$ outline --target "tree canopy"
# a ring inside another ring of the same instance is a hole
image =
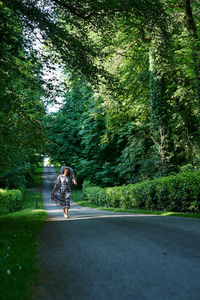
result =
[[[68,1],[64,0],[38,1],[9,0],[0,2],[1,8],[0,32],[2,37],[1,56],[1,112],[2,116],[1,135],[2,152],[1,165],[4,172],[1,178],[2,184],[8,183],[7,169],[11,170],[14,164],[23,166],[22,161],[27,163],[44,153],[51,156],[53,162],[73,165],[81,183],[85,178],[97,184],[105,186],[136,182],[149,178],[164,176],[189,168],[197,168],[199,164],[199,124],[200,78],[200,29],[198,1],[182,0],[177,1],[151,0],[110,0]],[[38,57],[32,47],[32,40],[37,38],[36,29],[41,33],[42,41],[53,61],[60,61],[65,68],[64,105],[57,113],[45,115],[43,96],[48,98],[42,77],[42,63],[46,58],[41,51]],[[5,157],[9,157],[10,165],[5,164]],[[14,150],[18,149],[16,156]]]

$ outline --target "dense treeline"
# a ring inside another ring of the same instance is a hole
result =
[[[182,170],[196,168],[199,164],[199,81],[199,62],[200,58],[199,45],[199,10],[196,2],[182,1],[176,2],[162,1],[160,14],[166,12],[159,24],[154,24],[154,28],[149,24],[145,23],[142,16],[138,18],[133,11],[129,18],[122,16],[112,21],[113,27],[109,27],[110,32],[105,31],[97,36],[93,31],[93,42],[101,46],[104,57],[103,65],[107,72],[112,75],[112,84],[100,84],[98,91],[80,77],[70,81],[71,86],[66,95],[63,108],[57,113],[48,118],[48,132],[51,141],[49,153],[55,162],[68,162],[74,166],[78,173],[79,179],[88,179],[96,184],[104,186],[138,182],[145,179],[168,175]],[[148,5],[146,1],[146,8],[148,11]]]
[[[64,104],[58,113],[47,116],[45,120],[46,134],[49,139],[46,152],[52,157],[52,161],[71,165],[76,171],[79,181],[87,179],[98,185],[107,186],[138,182],[148,178],[164,176],[187,169],[193,169],[199,166],[199,136],[200,66],[200,26],[198,1],[182,0],[164,0],[112,1],[76,0],[72,2],[63,0],[41,1],[3,1],[7,11],[13,12],[24,27],[30,30],[37,26],[49,51],[57,52],[65,66],[66,76],[66,88]],[[36,149],[45,142],[38,141],[32,149]],[[30,88],[34,95],[38,95],[36,87]],[[32,84],[39,79],[34,77]],[[35,70],[36,64],[30,66]],[[40,109],[34,115],[38,121],[37,113]]]
[[[1,148],[0,155],[0,187],[14,187],[23,186],[26,182],[30,174],[33,165],[42,159],[41,155],[41,150],[44,146],[45,136],[42,123],[45,114],[44,103],[40,100],[43,93],[42,84],[40,79],[41,75],[41,66],[36,57],[33,51],[27,51],[23,34],[23,28],[21,22],[14,12],[6,7],[0,1],[0,39],[1,41],[0,52],[0,141]]]

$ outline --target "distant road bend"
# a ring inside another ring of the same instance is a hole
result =
[[[64,219],[62,209],[49,201],[56,174],[54,167],[46,167],[44,172],[43,200],[48,214],[48,218],[43,227],[39,237],[39,257],[38,266],[41,271],[38,284],[36,287],[35,300],[69,300],[73,299],[82,300],[132,299],[137,300],[200,300],[200,219],[196,219],[176,217],[169,217],[111,212],[96,210],[91,208],[81,207],[74,202],[71,203],[71,208],[69,212],[70,219]]]

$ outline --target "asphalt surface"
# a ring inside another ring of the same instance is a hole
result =
[[[56,174],[53,167],[44,168],[44,177],[43,198],[48,217],[42,229],[39,238],[38,259],[38,266],[41,272],[38,285],[36,287],[35,299],[40,300],[85,299],[91,300],[102,299],[126,299],[141,300],[145,299],[160,300],[189,300],[200,300],[200,219],[183,218],[108,212],[79,206],[73,201],[69,213],[71,219],[64,219],[62,209],[49,200]]]

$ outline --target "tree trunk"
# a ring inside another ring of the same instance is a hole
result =
[[[168,166],[169,160],[167,159],[169,151],[169,140],[170,136],[169,121],[170,120],[168,107],[165,90],[165,73],[163,69],[163,62],[164,58],[162,56],[162,41],[158,38],[152,35],[152,38],[149,53],[149,65],[150,75],[149,82],[150,94],[151,116],[151,136],[158,150],[160,163],[161,167],[161,176],[167,175],[168,171]]]

